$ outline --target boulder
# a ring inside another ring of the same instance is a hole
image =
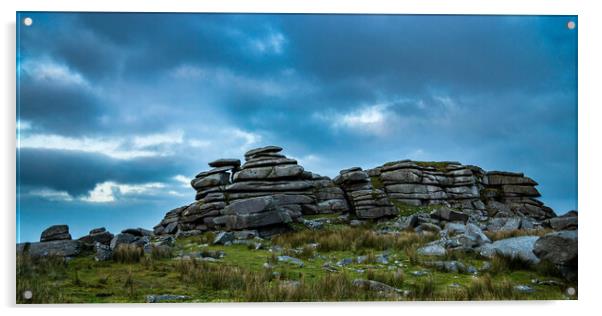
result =
[[[432,243],[417,249],[417,253],[420,255],[431,256],[442,256],[446,255],[446,249],[442,246],[438,244],[434,243]]]
[[[211,167],[217,168],[218,167],[232,167],[236,168],[240,167],[241,163],[242,162],[238,159],[220,159],[212,161],[208,165]]]
[[[70,234],[68,225],[53,225],[44,230],[41,235],[40,241],[42,242],[60,240],[70,240],[72,239]]]
[[[91,230],[90,229],[89,235],[92,235],[102,233],[107,231],[105,227],[101,227],[99,228],[95,228]]]
[[[17,253],[22,254],[27,254],[32,257],[44,257],[51,256],[70,257],[74,257],[81,253],[82,249],[82,242],[75,240],[52,240],[54,241],[38,242],[17,244]]]
[[[196,190],[203,190],[207,188],[211,188],[212,187],[225,185],[229,184],[230,177],[229,173],[225,172],[223,173],[216,173],[202,177],[193,179],[191,182],[192,187]]]
[[[547,234],[537,240],[534,246],[533,253],[542,260],[546,260],[556,265],[567,266],[577,267],[578,251],[578,234],[576,230],[565,231],[560,231]]]
[[[219,232],[215,237],[213,243],[214,244],[219,244],[223,245],[227,243],[227,242],[231,242],[235,238],[234,233],[230,232]]]
[[[356,287],[378,292],[385,293],[396,293],[401,292],[399,289],[395,288],[384,283],[372,280],[360,279],[355,279],[352,281],[352,285]]]
[[[105,245],[109,245],[114,236],[113,234],[105,230],[101,231],[96,230],[98,231],[96,233],[92,233],[92,232],[88,235],[81,237],[79,240],[88,245],[93,245],[97,242],[98,242]]]
[[[550,227],[555,230],[559,231],[564,230],[577,230],[578,228],[578,217],[574,216],[560,216],[562,217],[557,217],[548,219],[547,221]]]
[[[277,259],[279,262],[283,262],[287,263],[301,267],[305,266],[304,265],[303,261],[297,258],[292,257],[284,255],[280,256],[278,256]]]
[[[480,254],[485,257],[490,258],[494,257],[496,255],[512,258],[517,258],[532,264],[537,264],[540,260],[533,252],[535,242],[540,238],[537,236],[520,236],[496,241],[492,243],[483,245],[480,249]]]

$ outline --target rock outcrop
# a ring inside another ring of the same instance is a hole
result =
[[[43,231],[41,234],[40,242],[54,241],[59,240],[71,240],[72,238],[69,232],[69,227],[66,225],[53,225]]]
[[[196,191],[196,202],[170,211],[154,230],[154,234],[174,234],[178,232],[216,230],[222,229],[235,230],[266,227],[290,223],[305,214],[348,212],[348,204],[342,189],[334,184],[330,179],[307,171],[294,160],[281,154],[282,148],[275,146],[268,146],[248,151],[245,155],[245,163],[241,165],[240,159],[219,159],[208,164],[215,169],[199,173],[190,183]]]
[[[520,173],[494,171],[488,172],[476,166],[463,165],[457,162],[420,162],[408,160],[389,162],[375,168],[366,170],[356,167],[343,170],[333,179],[307,171],[294,160],[282,154],[282,147],[268,146],[247,151],[243,165],[239,159],[218,159],[208,164],[212,169],[200,173],[190,182],[196,193],[196,202],[169,211],[164,218],[153,230],[156,235],[188,236],[210,230],[272,229],[296,221],[303,222],[303,215],[330,213],[350,213],[358,219],[371,220],[399,215],[401,207],[428,207],[434,205],[442,206],[429,214],[435,224],[449,222],[478,223],[484,230],[491,225],[491,230],[539,227],[544,224],[565,227],[576,224],[576,219],[545,221],[556,216],[554,212],[537,199],[540,195],[536,188],[536,182]]]

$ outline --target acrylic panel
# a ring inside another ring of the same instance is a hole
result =
[[[17,12],[17,26],[17,303],[181,303],[230,302],[473,300],[577,300],[577,16],[150,13]]]

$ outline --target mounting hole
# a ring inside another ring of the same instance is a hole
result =
[[[31,26],[33,24],[33,20],[29,17],[27,17],[23,19],[23,24],[26,26]]]
[[[33,296],[31,291],[29,290],[27,290],[23,292],[23,296],[25,300],[26,299],[28,300],[32,298],[32,296]]]
[[[568,23],[567,21],[567,28],[571,30],[575,29],[576,25],[577,24],[573,21],[569,21]]]
[[[575,288],[571,287],[569,287],[570,288],[567,288],[566,292],[569,296],[573,296],[577,293],[576,292]]]

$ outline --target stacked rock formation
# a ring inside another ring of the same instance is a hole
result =
[[[464,166],[456,162],[440,162],[434,163],[416,162],[407,160],[386,163],[382,166],[369,170],[373,182],[381,183],[388,197],[406,204],[418,206],[423,205],[442,204],[461,209],[473,211],[486,209],[480,198],[480,188],[482,187],[484,172],[479,167]]]
[[[384,191],[380,188],[375,188],[372,183],[367,172],[358,167],[342,170],[339,175],[333,181],[342,187],[356,216],[361,219],[372,219],[399,214],[397,210],[390,201]]]
[[[154,230],[155,234],[193,233],[213,229],[240,229],[264,227],[290,222],[304,214],[343,212],[348,209],[343,191],[328,178],[307,171],[294,160],[280,153],[282,148],[275,146],[268,146],[248,151],[245,155],[245,162],[242,166],[239,159],[220,159],[208,164],[215,169],[199,173],[191,183],[196,192],[196,202],[170,211]]]
[[[555,216],[554,211],[535,198],[542,196],[535,187],[539,184],[529,177],[525,177],[523,173],[515,173],[495,171],[487,172],[486,179],[486,188],[483,192],[483,198],[487,203],[487,209],[490,216],[526,216],[541,220]]]
[[[532,220],[542,221],[554,217],[554,212],[535,198],[541,196],[535,187],[537,183],[523,174],[495,171],[487,172],[477,166],[463,165],[457,162],[422,162],[407,160],[390,162],[372,169],[364,170],[358,167],[342,170],[334,180],[307,171],[294,160],[283,155],[281,147],[268,146],[247,151],[244,165],[237,159],[219,159],[208,164],[213,169],[199,173],[190,183],[196,192],[196,202],[170,211],[154,230],[154,234],[191,235],[207,230],[235,230],[269,228],[288,223],[305,215],[327,213],[352,213],[359,219],[375,219],[399,215],[401,204],[416,207],[432,205],[442,205],[450,208],[431,215],[450,222],[454,217],[481,223],[494,217],[501,219],[519,217],[527,219],[525,227],[533,226]],[[513,226],[495,222],[497,226]]]

